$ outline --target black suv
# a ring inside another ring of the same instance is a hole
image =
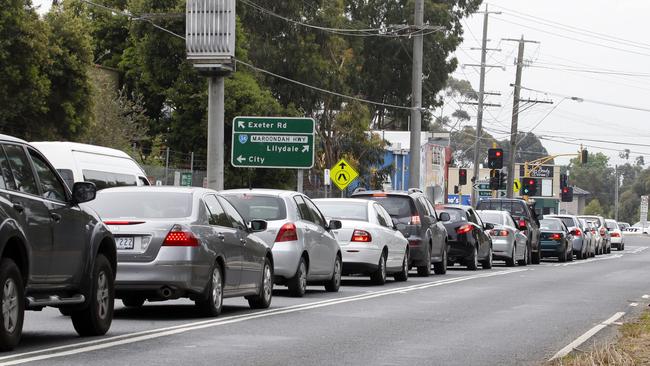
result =
[[[354,193],[351,197],[377,201],[385,208],[392,218],[394,223],[408,240],[410,249],[409,268],[416,266],[419,276],[429,276],[431,272],[431,264],[433,264],[435,274],[445,274],[447,270],[447,258],[448,250],[446,229],[440,220],[433,206],[420,189],[411,189],[407,191],[360,191]]]
[[[75,183],[70,192],[57,172],[43,155],[24,141],[0,134],[0,278],[2,309],[0,313],[0,350],[11,350],[18,344],[21,336],[25,310],[40,310],[46,306],[57,307],[70,314],[75,330],[82,336],[104,335],[110,327],[113,315],[115,273],[116,269],[116,249],[113,237],[94,211],[79,204],[94,199],[96,190],[94,184],[85,182]]]
[[[528,249],[528,254],[527,263],[539,264],[541,260],[540,241],[540,230],[539,219],[534,208],[528,205],[526,201],[519,199],[492,198],[479,201],[476,208],[478,210],[496,210],[509,212],[516,221],[519,229],[525,233],[528,239],[527,243]]]

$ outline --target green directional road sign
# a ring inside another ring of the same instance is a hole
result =
[[[314,163],[314,135],[315,123],[313,119],[309,118],[275,117],[236,117],[233,121],[231,159],[231,164],[235,167],[262,168],[283,168],[310,169]]]

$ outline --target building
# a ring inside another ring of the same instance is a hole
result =
[[[583,215],[587,203],[587,199],[591,196],[591,193],[585,190],[575,186],[573,188],[573,202],[560,202],[560,213],[574,215]]]

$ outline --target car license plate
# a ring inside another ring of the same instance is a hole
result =
[[[134,248],[134,237],[117,237],[116,240],[116,249],[119,250],[133,250]]]

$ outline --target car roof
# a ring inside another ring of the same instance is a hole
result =
[[[369,205],[372,204],[379,204],[375,202],[375,201],[363,199],[347,198],[321,198],[317,199],[313,199],[314,202],[333,202],[352,203],[356,203]]]
[[[574,215],[559,214],[553,214],[549,215],[544,215],[544,218],[548,217],[549,218],[565,218],[578,219],[578,217]]]
[[[546,216],[541,219],[543,220],[548,221],[552,221],[561,222],[562,224],[562,220],[560,218],[554,217],[546,217]]]
[[[505,215],[510,216],[510,215],[507,211],[497,210],[475,210],[479,213],[487,213]]]
[[[0,134],[0,140],[3,141],[14,142],[19,143],[28,144],[28,142],[24,140],[8,135],[2,134]]]
[[[189,187],[167,186],[127,186],[123,187],[119,187],[107,188],[97,192],[100,193],[134,193],[149,192],[172,193],[189,193],[193,194],[198,193],[198,194],[205,193],[218,193],[217,191],[210,189],[203,188],[199,187]]]
[[[29,143],[38,148],[42,148],[46,149],[49,148],[68,149],[73,151],[111,156],[115,157],[133,159],[128,154],[121,150],[102,146],[79,143],[58,141],[35,141]]]
[[[466,205],[458,205],[448,204],[445,204],[441,205],[436,205],[435,209],[460,209],[466,211],[473,208],[472,206]]]
[[[414,191],[408,192],[410,191],[394,190],[365,190],[363,191],[359,191],[352,194],[352,196],[366,195],[381,194],[392,195],[409,196],[410,194],[417,193],[422,193],[418,191]]]
[[[482,202],[488,201],[507,202],[519,202],[526,203],[526,201],[522,199],[512,198],[487,198],[479,201],[479,203]]]
[[[243,193],[263,195],[283,197],[297,194],[301,194],[299,192],[288,190],[271,189],[259,188],[254,188],[250,189],[234,189],[226,190],[219,192],[226,195],[231,194],[245,194]]]

